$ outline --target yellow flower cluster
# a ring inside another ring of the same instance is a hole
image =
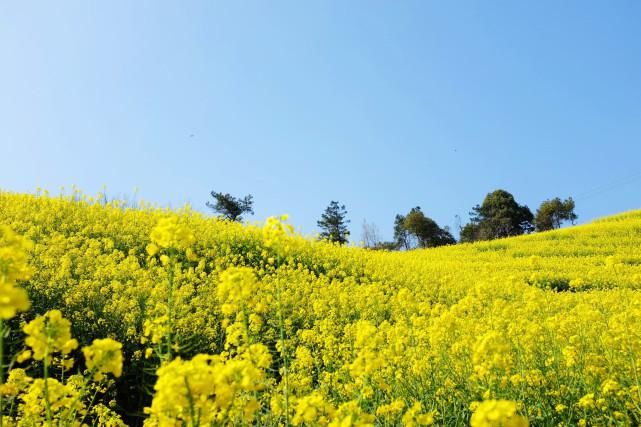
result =
[[[272,363],[268,349],[258,343],[250,347],[247,352],[234,359],[226,360],[219,356],[200,354],[185,362],[179,357],[158,369],[157,373],[158,379],[154,387],[155,392],[151,407],[145,410],[150,416],[144,423],[148,426],[161,426],[178,425],[207,426],[228,421],[243,423],[252,423],[255,413],[261,408],[256,393],[267,387],[265,370]]]
[[[94,422],[113,422],[112,407],[121,413],[125,421],[139,426],[140,420],[126,414],[148,413],[144,424],[161,426],[229,424],[354,426],[385,425],[517,426],[536,425],[641,425],[641,388],[637,380],[641,363],[641,211],[627,213],[576,227],[508,239],[405,252],[388,252],[336,246],[295,235],[285,218],[270,218],[264,225],[243,225],[208,217],[186,208],[174,212],[145,204],[133,208],[118,202],[106,203],[77,194],[70,197],[0,193],[0,221],[33,242],[32,246],[3,227],[0,260],[2,274],[0,317],[24,326],[28,339],[26,356],[21,342],[9,334],[8,350],[30,365],[11,369],[1,390],[14,421],[29,413],[23,396],[31,393],[34,403],[44,401],[44,385],[51,383],[52,396]],[[83,382],[108,375],[119,383],[118,387],[99,391],[93,408],[84,396],[77,408],[67,400],[76,393],[87,396],[87,387],[58,367],[74,357],[73,346],[84,346],[85,362],[74,364],[76,372],[86,367]],[[31,377],[48,358],[56,369],[47,383]],[[40,420],[73,417],[30,403]],[[21,290],[15,281],[29,279],[22,284],[29,294],[34,309],[5,289]],[[73,326],[75,344],[59,311],[38,315],[60,307]]]
[[[105,374],[110,373],[117,377],[121,377],[123,360],[121,349],[122,349],[122,344],[110,338],[104,339],[97,339],[89,346],[83,348],[83,353],[85,357],[85,362],[88,369],[94,373],[94,380],[99,381],[103,379]]]
[[[476,408],[471,418],[470,427],[528,427],[529,423],[525,418],[517,414],[517,405],[514,401],[500,400],[489,400],[481,403]]]
[[[319,392],[314,392],[311,394],[300,398],[297,402],[295,413],[292,419],[292,424],[298,426],[306,423],[309,424],[315,423],[326,426],[335,415],[335,408],[325,400],[325,399]]]
[[[83,420],[93,420],[96,425],[107,426],[119,426],[124,425],[116,413],[100,404],[92,406],[95,394],[104,390],[99,384],[92,384],[81,375],[76,374],[63,379],[65,372],[73,367],[74,359],[64,357],[78,347],[78,341],[71,337],[70,323],[59,310],[51,310],[27,323],[23,328],[26,335],[24,342],[28,349],[13,357],[10,366],[14,363],[23,363],[32,358],[43,364],[43,378],[31,378],[23,368],[11,368],[5,378],[5,344],[15,348],[14,341],[5,342],[5,337],[11,335],[11,323],[5,323],[21,311],[26,311],[31,305],[25,289],[17,287],[16,281],[28,279],[32,273],[27,263],[27,253],[32,247],[29,241],[18,236],[8,227],[0,226],[0,299],[3,305],[0,311],[0,425],[32,426],[41,425],[84,425]],[[122,367],[121,344],[110,339],[95,341],[93,345],[84,349],[87,367],[95,373],[94,380],[102,380],[108,371],[119,377]],[[62,371],[61,380],[51,376],[51,371],[55,366]],[[53,358],[57,352],[63,354],[62,359]],[[91,392],[94,397],[89,399]]]
[[[191,230],[184,224],[180,224],[177,217],[169,217],[161,219],[151,233],[150,237],[151,245],[155,245],[160,248],[167,248],[186,249],[194,242],[195,238]],[[147,249],[151,256],[157,251],[152,246],[151,250]]]
[[[23,331],[27,336],[25,342],[32,352],[32,357],[36,360],[42,360],[45,358],[51,358],[54,353],[60,352],[65,356],[78,347],[78,340],[71,338],[70,322],[66,319],[62,317],[62,313],[58,310],[52,310],[43,315],[36,318],[23,327]]]
[[[66,385],[53,378],[43,379],[39,378],[32,381],[25,393],[20,396],[21,404],[19,410],[19,417],[22,422],[26,421],[36,426],[39,422],[44,426],[47,422],[47,415],[50,419],[62,421],[75,418],[76,413],[82,416],[86,413],[84,403],[80,400],[78,379],[75,376],[71,381],[67,381]]]
[[[258,288],[259,285],[256,280],[255,275],[252,269],[247,267],[234,267],[226,270],[221,274],[217,288],[217,294],[218,298],[221,303],[221,311],[224,315],[229,316],[238,311],[243,310],[249,310],[253,312],[263,312],[266,308],[263,302],[259,299]]]
[[[104,392],[104,388],[98,383],[90,384],[89,379],[77,374],[72,375],[63,380],[50,377],[52,368],[56,365],[53,355],[58,352],[67,355],[78,346],[77,340],[71,338],[69,321],[63,318],[59,310],[51,310],[43,316],[39,316],[24,327],[26,335],[25,344],[30,348],[17,358],[20,363],[24,362],[32,356],[34,360],[44,363],[44,378],[33,378],[27,375],[25,369],[15,368],[9,371],[7,380],[3,383],[0,398],[4,409],[5,398],[10,405],[9,416],[6,421],[10,425],[26,426],[37,425],[83,425],[77,420],[94,419],[97,425],[112,426],[124,425],[117,414],[103,405],[91,406],[93,398],[89,399],[89,406],[86,402],[92,393]],[[95,382],[105,380],[105,374],[110,373],[117,377],[121,375],[123,360],[121,350],[121,344],[111,339],[98,339],[90,346],[83,348],[86,365]],[[73,359],[63,359],[56,362],[63,371],[70,369],[73,365]]]
[[[15,233],[7,225],[0,225],[0,284],[13,283],[19,280],[25,280],[29,278],[31,274],[31,269],[28,265],[27,261],[28,251],[32,246],[31,242]]]
[[[29,308],[30,304],[27,294],[23,289],[15,286],[16,280],[24,280],[29,278],[31,274],[31,270],[27,263],[27,251],[32,246],[30,242],[14,233],[9,227],[0,225],[0,319],[5,320],[13,318],[17,312],[25,311]]]

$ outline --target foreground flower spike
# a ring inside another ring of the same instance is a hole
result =
[[[34,245],[28,240],[20,236],[4,225],[0,225],[0,285],[9,284],[13,284],[19,280],[25,280],[31,277],[32,271],[27,262],[28,252]]]
[[[84,347],[82,350],[85,357],[87,367],[93,374],[94,380],[99,381],[103,379],[105,374],[111,373],[117,378],[121,376],[122,372],[123,359],[122,352],[122,344],[110,338],[98,339],[94,340],[91,346]]]
[[[158,252],[158,248],[164,248],[187,249],[194,243],[195,238],[190,228],[183,224],[179,223],[176,217],[162,218],[151,232],[150,237],[152,243],[146,248],[151,257]]]
[[[228,316],[244,307],[254,310],[258,308],[260,312],[265,307],[260,302],[257,293],[259,286],[252,269],[245,267],[233,267],[226,270],[221,274],[217,289],[217,294],[218,298],[221,303],[221,311]]]
[[[5,283],[0,286],[0,319],[5,320],[11,319],[19,312],[23,312],[29,309],[30,303],[26,291],[11,284]]]
[[[488,400],[482,402],[475,409],[470,421],[471,427],[528,427],[529,424],[527,419],[517,414],[517,403],[512,401],[504,400]]]
[[[66,355],[77,348],[78,344],[77,340],[71,337],[71,324],[67,319],[63,318],[62,313],[58,310],[50,310],[45,315],[37,317],[22,328],[27,336],[25,340],[26,345],[31,348],[33,353],[32,357],[36,360],[42,360],[46,357],[51,358],[53,354],[59,352]]]
[[[27,256],[28,252],[32,247],[32,243],[13,232],[8,226],[0,226],[0,320],[8,320],[12,318],[19,312],[29,310],[30,304],[26,291],[19,287],[15,286],[16,281],[22,280],[26,280],[31,277],[32,271],[27,262]]]
[[[226,360],[222,357],[200,354],[189,360],[175,359],[157,370],[158,379],[154,387],[155,393],[150,407],[145,410],[151,417],[144,423],[148,426],[160,426],[179,425],[202,426],[216,425],[226,420],[244,423],[251,422],[261,406],[255,397],[255,393],[265,388],[267,379],[265,372],[271,361],[268,349],[262,345],[252,345],[246,352],[233,359]]]

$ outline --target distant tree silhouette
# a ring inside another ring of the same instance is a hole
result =
[[[398,250],[398,246],[397,242],[391,241],[384,241],[380,242],[376,245],[370,248],[370,249],[377,250],[386,250],[391,251]]]
[[[575,207],[575,201],[570,197],[562,201],[560,198],[556,197],[556,198],[542,202],[536,213],[534,220],[535,226],[537,231],[545,231],[560,228],[564,221],[570,221],[572,224],[578,218],[574,211]]]
[[[422,211],[420,207],[415,207],[404,217],[403,226],[406,231],[414,238],[418,247],[425,248],[434,247],[456,243],[456,241],[447,228],[442,228],[432,219],[426,216]]]
[[[526,205],[519,205],[515,200],[512,194],[504,190],[499,189],[487,194],[482,204],[475,206],[470,214],[472,221],[461,229],[461,242],[468,242],[482,240],[490,240],[505,237],[519,235],[533,231],[534,227],[532,223],[534,218],[532,213]]]
[[[217,213],[219,217],[233,221],[242,221],[244,213],[254,214],[253,207],[253,198],[251,194],[246,196],[242,199],[234,197],[227,193],[211,191],[211,195],[214,200],[206,203],[207,206]]]
[[[462,243],[473,242],[479,239],[479,231],[480,227],[478,223],[470,222],[460,228],[459,235],[459,242]]]
[[[397,214],[395,218],[394,225],[394,240],[398,249],[403,249],[407,250],[411,248],[411,236],[405,226],[405,215]]]
[[[325,210],[317,224],[321,230],[320,237],[322,239],[341,244],[347,243],[349,235],[347,225],[350,221],[346,217],[347,213],[345,205],[341,205],[336,201],[331,201],[329,205]]]
[[[397,214],[394,223],[394,242],[386,242],[384,249],[392,249],[409,250],[417,247],[426,248],[439,246],[456,243],[456,239],[451,234],[448,227],[441,228],[434,220],[426,216],[419,206],[411,209],[407,215]]]

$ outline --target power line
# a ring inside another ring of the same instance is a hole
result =
[[[585,200],[610,191],[629,184],[635,181],[641,177],[641,171],[638,171],[613,181],[607,184],[598,186],[591,189],[585,192],[581,193],[574,198],[576,200]]]

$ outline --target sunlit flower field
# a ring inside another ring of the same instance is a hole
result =
[[[641,413],[641,211],[605,218],[590,224],[515,238],[408,252],[382,252],[317,242],[295,235],[285,216],[270,218],[263,224],[245,226],[210,218],[186,208],[174,211],[138,204],[135,209],[122,202],[105,203],[101,197],[14,194],[0,192],[0,306],[1,352],[0,426],[80,425],[211,426],[227,425],[390,426],[400,425],[497,426],[585,426],[640,425]]]

